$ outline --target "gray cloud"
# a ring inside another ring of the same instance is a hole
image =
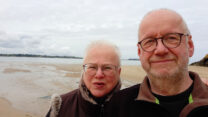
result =
[[[195,44],[195,56],[190,60],[194,61],[204,56],[208,50],[206,38],[208,36],[206,32],[208,26],[207,22],[208,16],[207,1],[205,0],[198,2],[194,0],[184,1],[174,0],[156,0],[158,1],[150,0],[96,0],[25,0],[8,0],[4,1],[0,1],[1,6],[0,11],[0,49],[2,53],[25,53],[38,54],[61,55],[69,55],[82,56],[86,45],[91,41],[97,39],[104,39],[112,41],[118,45],[124,58],[134,57],[138,59],[136,49],[138,25],[144,14],[153,9],[163,7],[173,9],[182,14],[188,25],[192,33]]]

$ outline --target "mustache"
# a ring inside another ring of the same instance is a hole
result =
[[[164,57],[166,58],[162,57],[152,57],[154,58],[150,58],[150,62],[161,62],[170,61],[174,61],[175,59],[175,57]]]

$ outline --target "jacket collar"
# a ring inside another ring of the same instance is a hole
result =
[[[192,79],[193,79],[194,83],[193,89],[191,95],[192,93],[193,103],[189,104],[186,106],[184,108],[181,112],[180,117],[185,117],[195,108],[200,107],[198,106],[203,106],[208,105],[208,86],[205,85],[201,80],[198,74],[195,73],[190,71],[189,74]],[[156,99],[154,95],[152,93],[148,82],[148,77],[146,76],[140,86],[139,93],[136,99],[137,100],[142,100],[154,103],[156,103]]]
[[[189,104],[186,106],[184,108],[181,112],[180,117],[185,117],[194,109],[201,106],[208,106],[208,86],[203,83],[200,78],[199,75],[193,72],[189,72],[191,77],[193,78],[194,82],[194,87],[192,92],[193,102],[194,103]]]
[[[148,79],[148,77],[146,76],[140,86],[139,93],[136,99],[137,100],[144,100],[149,102],[153,102],[154,103],[155,102],[155,98],[151,91],[151,89],[148,82],[149,82]]]

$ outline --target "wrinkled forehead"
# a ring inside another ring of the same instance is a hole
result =
[[[152,34],[152,32],[156,34],[163,34],[173,32],[177,32],[174,30],[179,30],[183,32],[186,30],[186,25],[185,25],[183,20],[181,16],[177,13],[173,11],[167,10],[156,10],[158,11],[153,11],[149,13],[145,16],[144,17],[141,22],[139,28],[139,38],[141,41],[142,36],[147,35],[150,33]]]

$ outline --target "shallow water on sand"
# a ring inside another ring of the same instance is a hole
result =
[[[24,62],[1,62],[0,67],[0,97],[3,97],[10,101],[14,107],[27,112],[31,112],[39,115],[43,115],[47,110],[49,101],[49,98],[41,98],[44,97],[49,97],[55,92],[59,94],[65,93],[67,91],[74,89],[78,87],[79,79],[80,78],[67,77],[65,76],[66,72],[66,71],[61,70],[57,70],[55,66],[51,66],[38,63],[29,64]]]
[[[62,94],[77,88],[79,83],[81,71],[81,67],[82,59],[64,59],[38,58],[16,57],[0,57],[0,96],[6,99],[11,102],[12,106],[18,109],[40,116],[44,116],[49,108],[50,97],[53,93]],[[132,85],[132,83],[127,81],[123,81],[123,88]],[[124,62],[124,64],[133,64],[132,60],[131,62]]]

